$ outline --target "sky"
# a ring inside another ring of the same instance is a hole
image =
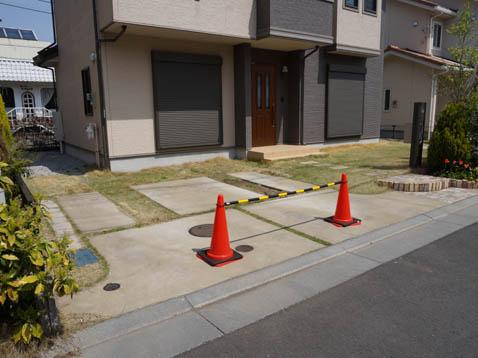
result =
[[[0,27],[10,27],[34,30],[39,40],[53,42],[52,20],[50,12],[51,10],[49,0],[0,0]],[[3,4],[8,4],[43,11],[49,13],[38,12],[7,6]]]

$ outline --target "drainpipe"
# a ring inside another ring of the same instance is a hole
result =
[[[304,125],[303,126],[304,118],[304,94],[305,90],[304,85],[305,60],[312,55],[319,51],[320,46],[316,46],[312,49],[312,51],[308,53],[302,58],[300,72],[301,77],[300,96],[300,120],[299,122],[300,126],[299,130],[300,136],[300,141],[299,141],[301,145],[304,145],[304,135],[303,131]]]
[[[93,12],[94,27],[96,48],[96,58],[98,78],[99,94],[100,111],[102,139],[103,145],[103,159],[105,168],[110,169],[109,151],[108,147],[107,124],[106,112],[105,103],[105,89],[103,75],[102,60],[101,49],[102,51],[101,42],[114,42],[118,40],[126,31],[127,28],[124,24],[121,31],[115,38],[111,39],[100,39],[98,29],[98,20],[97,11],[96,0],[92,0]]]

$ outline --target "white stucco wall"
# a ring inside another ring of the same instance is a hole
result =
[[[222,90],[224,147],[230,147],[235,145],[234,117],[234,83],[233,50],[232,46],[220,45],[209,43],[179,41],[150,37],[144,37],[125,35],[118,42],[104,45],[104,68],[109,146],[110,157],[140,155],[151,155],[155,153],[154,122],[153,83],[151,57],[152,50],[215,55],[221,56],[223,60],[222,71]]]
[[[402,59],[391,57],[385,57],[384,66],[383,89],[391,89],[391,107],[389,112],[382,111],[382,125],[388,129],[395,124],[397,130],[406,130],[405,136],[410,135],[411,125],[413,117],[414,102],[427,102],[427,115],[426,128],[428,128],[429,120],[431,98],[433,70],[431,68]],[[393,105],[394,101],[397,102],[396,106]]]
[[[22,98],[22,94],[27,91],[31,92],[35,98],[35,107],[44,107],[47,103],[42,103],[41,92],[41,88],[53,88],[53,83],[32,83],[10,82],[0,82],[0,87],[6,87],[10,88],[14,91],[15,103],[15,107],[22,107],[23,105]]]
[[[0,38],[0,57],[14,59],[26,59],[30,60],[37,55],[37,52],[51,44],[49,42],[35,41],[12,39],[4,38]]]
[[[381,6],[382,0],[377,0],[377,14],[373,15],[363,12],[363,0],[359,0],[359,8],[357,12],[346,8],[343,5],[343,0],[337,0],[336,40],[337,44],[374,50],[380,50],[381,28]]]
[[[238,0],[234,1],[214,0],[201,1],[183,0],[108,0],[113,2],[113,19],[117,22],[162,27],[167,28],[245,38],[254,37],[256,32],[256,13],[255,6],[256,0]]]

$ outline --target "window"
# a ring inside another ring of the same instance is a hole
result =
[[[7,38],[14,39],[21,39],[20,33],[19,33],[18,29],[6,28],[4,28],[5,32],[7,36]]]
[[[31,40],[36,41],[37,39],[33,31],[29,30],[19,30],[21,35],[24,40]]]
[[[364,0],[364,12],[375,14],[376,14],[377,10],[377,0]]]
[[[81,71],[82,79],[83,95],[84,107],[84,111],[85,115],[89,116],[93,116],[93,101],[91,87],[91,82],[90,71],[89,67]]]
[[[257,100],[256,98],[257,103],[257,107],[258,109],[262,109],[262,76],[263,75],[259,74],[257,76]]]
[[[346,2],[344,3],[346,8],[358,9],[358,0],[343,0]]]
[[[389,89],[385,89],[384,92],[384,111],[390,111],[391,99],[391,90]]]
[[[6,87],[0,87],[0,94],[2,97],[6,108],[13,108],[15,107],[15,103],[14,92],[12,88]]]
[[[441,48],[442,36],[442,24],[440,23],[435,22],[434,24],[433,22],[433,48]]]
[[[43,107],[44,107],[51,110],[57,108],[55,90],[52,88],[41,88],[41,95],[42,103]]]

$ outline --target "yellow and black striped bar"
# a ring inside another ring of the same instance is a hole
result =
[[[300,189],[293,191],[283,192],[273,195],[267,196],[267,195],[254,198],[238,200],[234,201],[227,202],[223,205],[227,206],[225,207],[240,204],[246,204],[256,202],[264,201],[272,199],[283,198],[304,193],[311,192],[330,187],[342,184],[342,181],[336,181],[338,182],[333,182],[321,185],[317,185],[309,188],[304,189]]]

